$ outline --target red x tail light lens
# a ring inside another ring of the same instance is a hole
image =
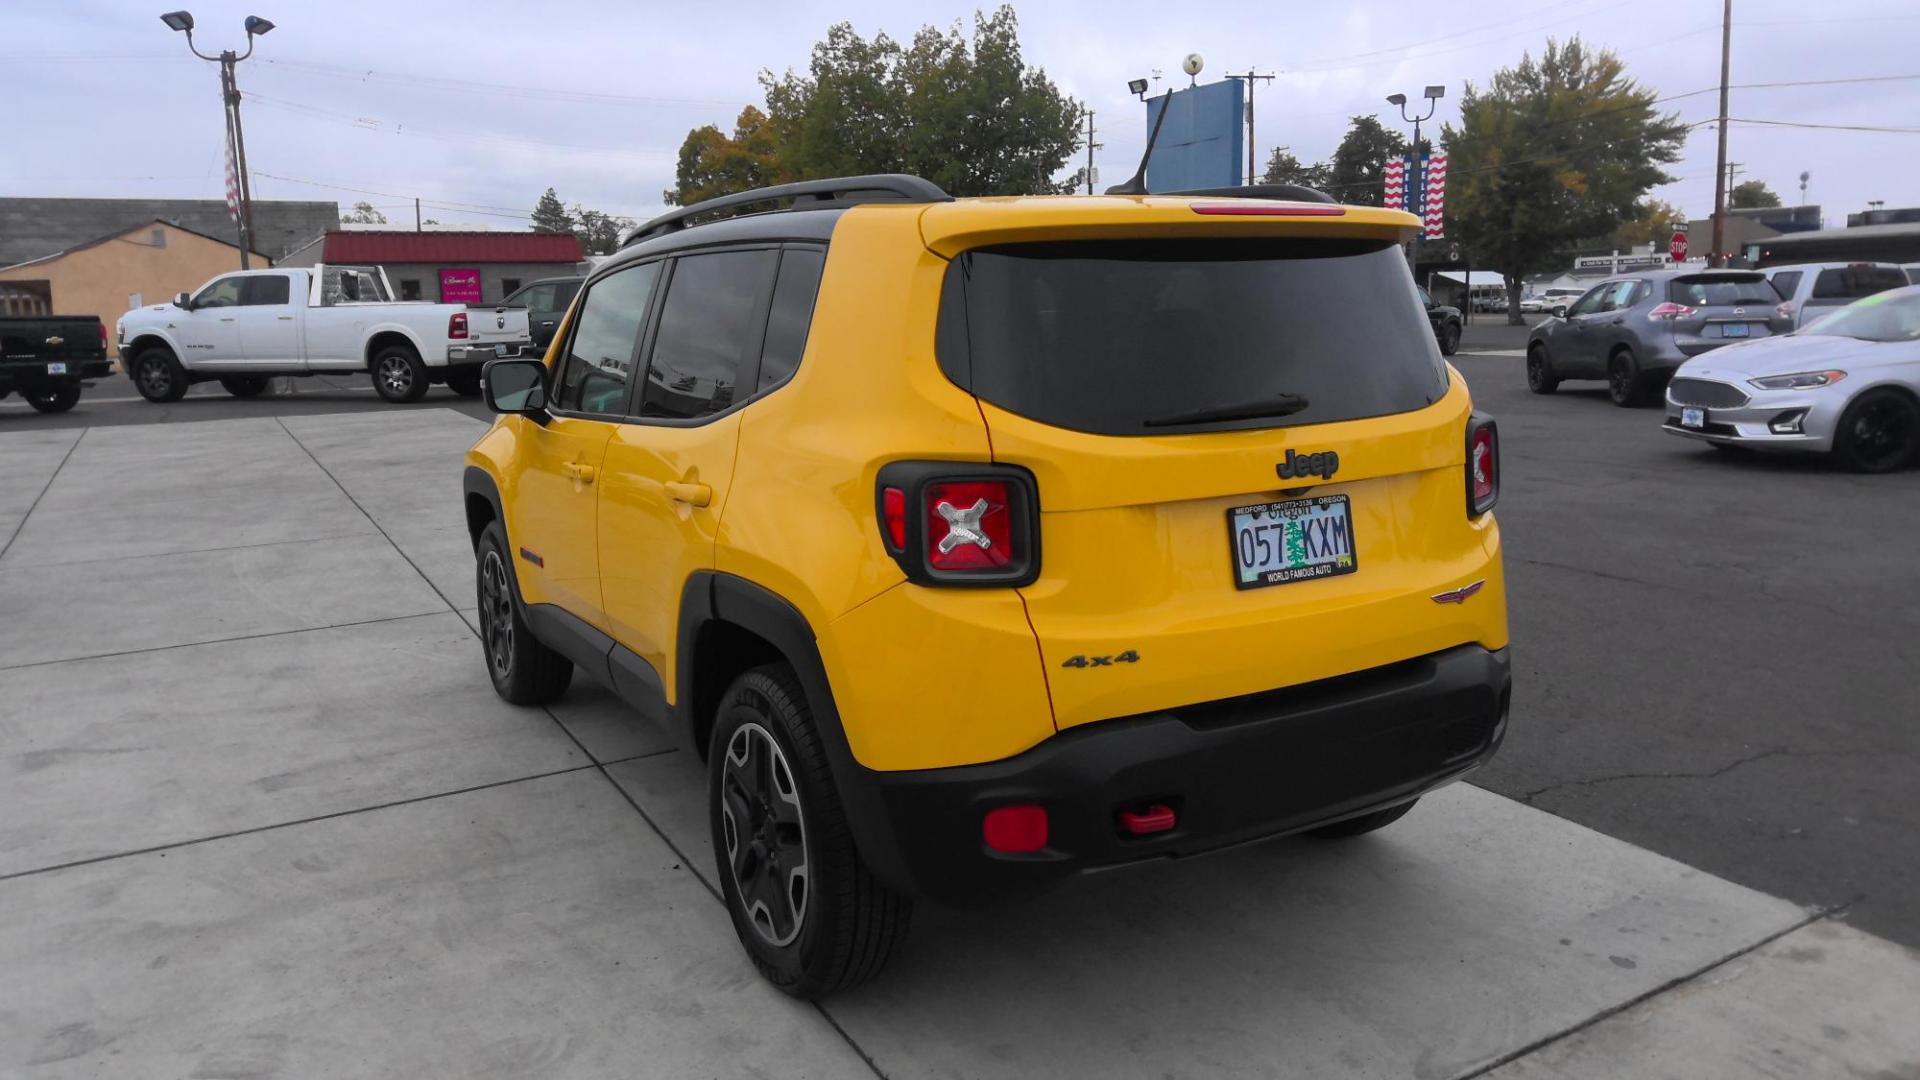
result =
[[[933,585],[1025,585],[1038,574],[1038,499],[1032,476],[1021,469],[950,462],[895,462],[881,469],[876,505],[883,544],[911,581]]]
[[[927,565],[937,570],[950,571],[990,570],[1005,567],[1015,556],[1010,518],[1011,486],[1007,481],[960,481],[956,482],[931,482],[925,486],[923,500],[927,512],[925,533]]]
[[[1491,418],[1476,413],[1470,419],[1467,430],[1466,464],[1467,503],[1469,515],[1476,517],[1489,511],[1497,501],[1500,477],[1497,426]]]

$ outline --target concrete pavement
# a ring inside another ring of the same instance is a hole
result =
[[[45,1076],[1306,1076],[1899,1075],[1920,1066],[1915,956],[1829,919],[1469,785],[1447,788],[1388,831],[1347,844],[1277,841],[1197,861],[1085,878],[1035,903],[969,914],[922,907],[909,946],[879,982],[814,1009],[767,990],[744,958],[713,890],[700,765],[586,682],[551,710],[511,708],[492,696],[470,628],[471,567],[459,497],[460,452],[483,427],[453,411],[412,410],[0,435],[0,1075]]]

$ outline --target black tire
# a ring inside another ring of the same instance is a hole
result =
[[[524,619],[518,599],[517,584],[504,531],[497,521],[487,525],[476,548],[476,590],[482,651],[492,683],[501,698],[518,705],[542,705],[558,699],[569,686],[575,668],[570,660],[536,640]]]
[[[25,392],[23,396],[35,411],[43,413],[63,413],[72,409],[81,398],[82,388],[78,383],[59,384],[51,389]]]
[[[1528,389],[1535,394],[1552,394],[1557,388],[1560,381],[1553,373],[1548,353],[1544,344],[1536,342],[1528,348],[1526,373]]]
[[[793,671],[782,663],[752,669],[737,678],[719,703],[709,750],[709,814],[719,881],[735,930],[754,965],[768,981],[790,996],[812,999],[865,982],[879,972],[907,931],[912,902],[874,879],[858,855],[810,710]]]
[[[1440,331],[1438,344],[1443,356],[1451,357],[1458,352],[1462,329],[1459,324],[1449,322],[1444,323]]]
[[[481,390],[481,373],[477,367],[466,367],[450,370],[445,378],[445,383],[450,390],[462,397],[478,397]]]
[[[1913,462],[1920,451],[1920,403],[1900,391],[1882,388],[1866,391],[1848,405],[1837,424],[1832,459],[1843,468],[1862,473],[1884,473],[1899,469]]]
[[[1416,799],[1403,804],[1336,822],[1332,824],[1308,830],[1308,835],[1324,839],[1343,839],[1370,833],[1393,823],[1406,815],[1418,803]]]
[[[153,346],[141,351],[133,360],[129,373],[138,392],[151,403],[173,403],[184,397],[190,385],[188,376],[171,351],[162,346]]]
[[[389,345],[379,350],[370,361],[369,368],[377,394],[390,403],[402,404],[416,402],[426,394],[430,384],[430,378],[426,366],[418,355],[409,345]]]
[[[220,385],[231,395],[238,398],[249,398],[258,396],[267,390],[270,380],[266,376],[240,375],[219,378]]]
[[[1607,378],[1609,399],[1617,406],[1624,408],[1638,408],[1647,402],[1648,380],[1641,371],[1631,350],[1625,347],[1615,351],[1608,361]]]

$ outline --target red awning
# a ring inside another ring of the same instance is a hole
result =
[[[326,234],[321,261],[331,264],[429,264],[538,263],[574,264],[582,260],[582,251],[576,237],[567,233],[487,232],[337,231]]]

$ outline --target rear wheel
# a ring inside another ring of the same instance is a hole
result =
[[[1397,806],[1346,819],[1332,824],[1309,830],[1308,835],[1325,839],[1340,839],[1352,837],[1378,830],[1404,817],[1417,803],[1417,799]]]
[[[450,390],[463,397],[474,397],[479,395],[480,391],[481,378],[479,369],[475,367],[468,367],[450,370],[445,378],[445,383]]]
[[[736,932],[757,969],[780,990],[797,997],[814,998],[863,983],[881,969],[907,930],[912,903],[874,878],[859,857],[808,705],[791,668],[777,663],[754,669],[736,679],[719,704],[708,755],[710,820],[719,879]]]
[[[249,398],[259,396],[268,388],[269,380],[266,376],[223,376],[219,381],[223,388],[232,396],[240,398]]]
[[[429,378],[425,365],[411,347],[403,345],[390,345],[376,353],[370,365],[374,385],[378,395],[390,403],[412,403],[424,396],[429,386]]]
[[[1609,398],[1617,407],[1632,408],[1645,404],[1647,397],[1647,381],[1641,371],[1631,350],[1623,348],[1616,351],[1608,361],[1608,386]]]
[[[476,582],[480,636],[491,679],[498,696],[517,705],[537,705],[554,701],[569,687],[575,666],[566,658],[535,639],[521,615],[504,532],[497,520],[485,527],[476,550]]]
[[[1439,336],[1439,348],[1444,356],[1454,356],[1458,351],[1462,332],[1462,328],[1457,324],[1448,322],[1442,326]]]
[[[76,383],[68,383],[46,390],[26,392],[24,396],[33,409],[42,413],[64,413],[73,408],[81,398],[81,387]]]
[[[1876,389],[1860,395],[1842,413],[1836,432],[1832,458],[1841,466],[1857,472],[1880,473],[1896,470],[1913,461],[1920,450],[1920,404],[1896,390]]]
[[[187,375],[170,350],[159,345],[144,350],[133,359],[132,380],[140,394],[150,402],[161,403],[175,402],[184,397],[190,384]]]
[[[1528,350],[1526,368],[1527,384],[1531,392],[1538,394],[1549,394],[1554,392],[1559,384],[1559,379],[1553,374],[1546,348],[1543,344],[1535,342]]]

